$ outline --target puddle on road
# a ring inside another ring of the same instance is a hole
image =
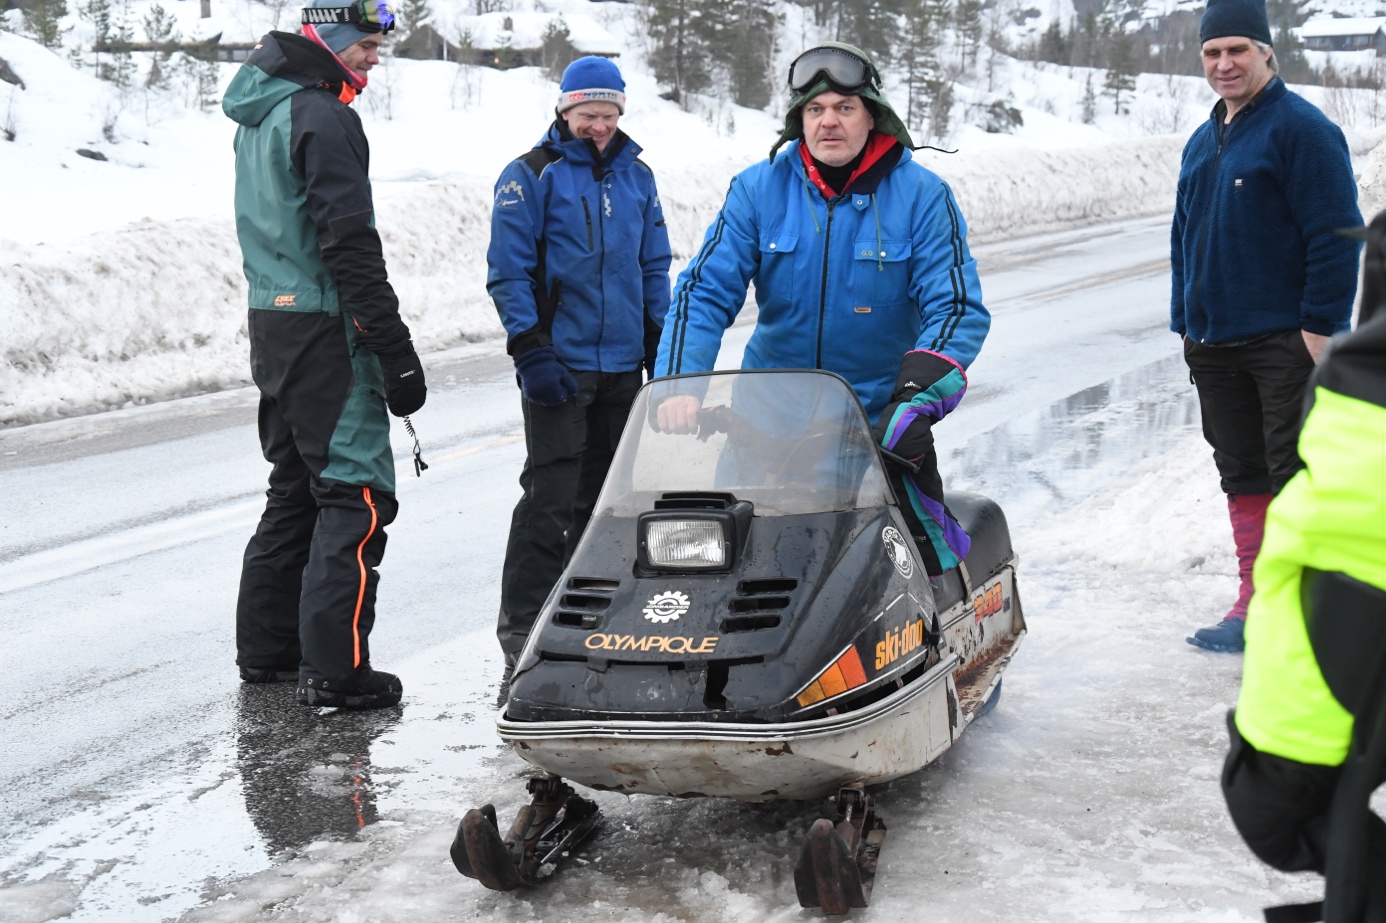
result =
[[[1150,364],[1074,394],[1044,408],[1020,416],[976,436],[940,461],[946,489],[976,491],[989,495],[1001,505],[1011,523],[1042,515],[1048,510],[1077,503],[1108,486],[1138,462],[1160,454],[1200,425],[1196,394],[1182,356],[1176,355]]]
[[[44,919],[42,906],[56,900],[79,904],[72,920],[161,920],[236,889],[236,881],[322,848],[323,841],[352,842],[377,824],[462,810],[471,792],[493,790],[498,803],[522,795],[517,758],[500,752],[491,724],[492,650],[477,636],[467,636],[409,662],[410,694],[402,711],[352,714],[315,713],[294,703],[292,685],[244,686],[224,700],[227,734],[204,749],[201,763],[76,813],[20,842],[11,841],[0,874],[0,917]],[[978,434],[941,463],[948,487],[984,492],[1000,502],[1013,526],[1082,500],[1116,481],[1137,462],[1163,453],[1198,424],[1197,402],[1181,357],[1171,356]],[[760,845],[786,852],[763,887],[783,891],[793,845],[784,839],[784,812],[711,802],[695,804],[621,800],[614,814],[637,817],[669,836],[676,832],[648,814],[734,827],[747,811],[773,819]],[[606,873],[624,880],[622,864],[648,875],[651,843],[635,850],[612,849],[602,857]],[[743,874],[719,866],[721,888],[741,882]],[[749,861],[757,851],[740,849],[736,859]],[[569,892],[596,898],[571,881]],[[686,854],[678,869],[699,860]]]

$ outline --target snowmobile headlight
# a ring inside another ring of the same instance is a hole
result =
[[[722,523],[715,519],[652,519],[647,521],[644,539],[647,559],[651,566],[675,568],[720,568],[727,564],[727,542]]]

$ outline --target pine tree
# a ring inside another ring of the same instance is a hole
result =
[[[32,38],[44,47],[53,50],[59,49],[64,35],[68,32],[70,27],[63,27],[62,20],[68,13],[67,0],[23,0],[20,6],[24,28]]]
[[[547,23],[541,37],[540,53],[541,57],[540,65],[548,79],[556,83],[561,82],[564,69],[581,55],[572,44],[570,38],[570,31],[563,17],[559,15]]]
[[[146,88],[165,89],[169,86],[169,75],[166,66],[171,56],[173,45],[177,43],[179,37],[175,18],[165,10],[161,3],[155,2],[148,9],[142,23],[147,40],[153,44],[165,46],[166,50],[153,54],[150,70],[145,82]]]
[[[939,54],[943,33],[952,16],[947,0],[910,0],[903,16],[904,24],[899,51],[900,63],[904,69],[908,94],[906,118],[909,125],[934,138],[941,137],[947,133],[953,98],[952,84],[944,70]]]
[[[711,55],[707,40],[707,27],[703,21],[703,4],[698,0],[650,0],[648,27],[654,45],[650,62],[657,81],[671,88],[671,98],[688,108],[689,94],[705,90],[711,83]]]
[[[753,108],[763,108],[771,102],[771,76],[780,17],[773,0],[703,0],[702,33],[714,62],[725,72],[732,98],[737,104]]]
[[[398,42],[403,42],[412,36],[417,28],[430,19],[433,13],[429,0],[403,0],[398,9],[397,18],[399,31]]]
[[[900,0],[839,0],[837,40],[855,45],[870,55],[879,70],[883,70],[892,63],[892,40],[898,31],[897,14],[903,9]]]
[[[91,26],[94,34],[92,48],[92,71],[99,79],[109,79],[110,73],[109,64],[103,61],[101,56],[104,50],[108,48],[112,35],[112,18],[109,0],[89,0],[78,5],[77,12],[79,17]]]
[[[1060,22],[1055,18],[1040,38],[1037,54],[1039,60],[1064,65],[1070,64],[1070,54],[1071,50],[1068,39],[1062,30]]]
[[[1096,114],[1097,98],[1093,85],[1091,72],[1086,78],[1084,95],[1082,101],[1082,123],[1091,125],[1095,123]]]
[[[1124,30],[1117,30],[1110,44],[1106,76],[1104,82],[1104,92],[1113,97],[1115,114],[1129,113],[1129,101],[1126,96],[1135,92],[1137,70],[1132,39]]]
[[[134,33],[129,17],[128,5],[122,11],[114,26],[110,36],[111,46],[111,62],[106,78],[121,89],[129,89],[133,84],[137,68],[134,62],[131,46],[134,39]]]
[[[982,0],[958,0],[954,13],[954,22],[962,57],[965,64],[975,64],[980,46],[983,31],[982,10]]]

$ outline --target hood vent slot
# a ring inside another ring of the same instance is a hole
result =
[[[571,591],[560,596],[558,607],[552,620],[555,625],[584,630],[592,630],[602,625],[601,613],[610,607],[612,600],[611,594],[619,585],[619,581],[577,577],[569,580],[568,587]]]
[[[575,591],[583,591],[599,593],[612,593],[620,586],[619,581],[610,579],[586,577],[573,577],[568,582],[568,588]]]
[[[772,594],[784,594],[792,592],[797,586],[798,580],[791,578],[772,578],[740,581],[737,587],[737,594],[741,596],[750,596]]]
[[[724,619],[721,624],[721,631],[725,634],[758,630],[778,627],[782,618],[778,615],[759,615],[757,616],[741,616]]]

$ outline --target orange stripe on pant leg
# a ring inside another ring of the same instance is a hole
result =
[[[374,534],[378,520],[377,512],[372,499],[370,488],[366,487],[363,491],[363,499],[371,511],[372,519],[369,531],[358,547],[357,557],[361,578],[353,620],[354,660],[353,668],[359,667],[361,662],[359,626],[359,620],[367,586],[368,572],[363,558],[364,546]]]

